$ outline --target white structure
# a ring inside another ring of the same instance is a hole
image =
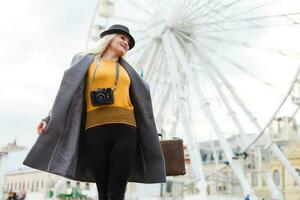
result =
[[[201,191],[202,199],[208,199],[206,174],[203,170],[201,155],[197,147],[197,141],[205,139],[218,139],[221,148],[241,186],[243,195],[250,194],[250,200],[258,199],[247,179],[240,159],[241,155],[255,149],[257,157],[257,167],[261,172],[263,162],[261,158],[262,153],[275,155],[283,165],[296,182],[300,184],[300,178],[296,171],[276,143],[283,141],[281,136],[274,140],[274,134],[270,135],[266,130],[274,119],[283,116],[282,112],[287,104],[290,109],[286,116],[295,118],[298,111],[297,92],[292,92],[299,80],[298,69],[300,54],[277,46],[273,42],[283,40],[295,49],[300,51],[299,46],[295,43],[298,39],[295,35],[290,34],[291,30],[295,31],[300,22],[299,18],[300,8],[294,1],[272,0],[250,1],[232,0],[152,1],[135,1],[99,0],[96,6],[89,31],[89,37],[87,41],[87,48],[91,47],[101,31],[111,25],[117,23],[122,23],[127,25],[136,39],[136,47],[128,53],[129,61],[150,85],[153,105],[159,131],[166,133],[167,137],[177,136],[184,138],[190,154],[192,167],[197,181],[197,187]],[[282,199],[282,195],[266,172],[265,180],[274,199]],[[227,138],[236,134],[240,144],[240,151],[235,153]],[[289,32],[276,32],[277,28],[288,25],[290,26]],[[255,134],[253,138],[247,137],[250,132]],[[272,75],[268,78],[267,73]],[[272,28],[273,31],[266,31]],[[283,76],[288,78],[283,80]]]

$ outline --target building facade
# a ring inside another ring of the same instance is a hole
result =
[[[55,190],[59,190],[56,192],[70,193],[71,188],[78,187],[82,191],[90,191],[91,187],[91,183],[73,181],[54,174],[47,173],[42,171],[29,168],[25,168],[27,169],[22,169],[10,172],[5,174],[3,187],[4,189],[4,196],[6,197],[10,192],[14,192],[18,194],[22,194],[24,193],[29,194],[33,194],[38,197],[38,196],[42,199],[50,195]]]

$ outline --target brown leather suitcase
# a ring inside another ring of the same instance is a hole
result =
[[[162,149],[165,161],[166,171],[166,175],[168,176],[172,176],[183,175],[186,173],[185,164],[184,153],[183,140],[179,138],[174,138],[172,139],[160,139],[160,142]]]

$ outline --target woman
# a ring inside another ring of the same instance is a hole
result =
[[[100,34],[100,39],[96,48],[83,55],[78,53],[72,60],[71,68],[65,71],[63,79],[52,109],[48,116],[41,121],[37,128],[39,135],[38,139],[23,163],[31,167],[60,175],[74,180],[96,182],[99,199],[111,199],[120,200],[124,198],[127,182],[157,183],[166,182],[164,160],[159,142],[153,117],[153,113],[149,87],[138,75],[135,71],[123,58],[128,51],[134,47],[135,42],[126,26],[117,24]]]

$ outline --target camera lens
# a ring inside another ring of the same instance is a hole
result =
[[[105,98],[105,95],[102,93],[100,93],[96,95],[97,102],[103,102]]]

